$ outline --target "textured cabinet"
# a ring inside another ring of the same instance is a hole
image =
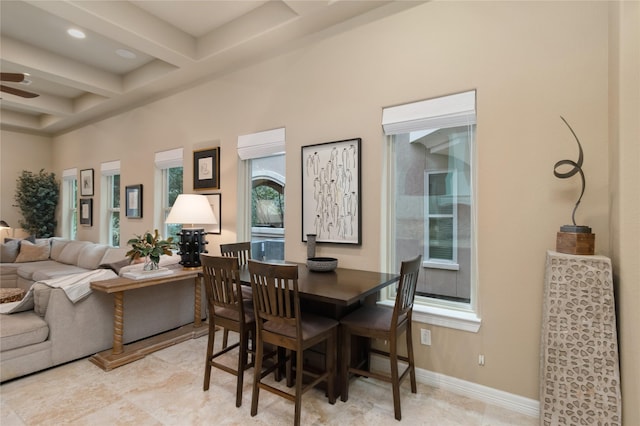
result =
[[[601,256],[587,256],[566,254],[548,251],[546,265],[542,320],[540,382],[540,424],[545,426],[554,425],[621,425],[621,400],[618,349],[611,263],[609,258]]]

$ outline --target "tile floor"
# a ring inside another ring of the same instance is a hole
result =
[[[257,417],[250,417],[252,370],[245,372],[242,407],[235,408],[235,377],[213,368],[211,387],[206,393],[202,389],[204,356],[206,349],[206,336],[179,344],[150,355],[143,359],[108,372],[103,371],[85,359],[80,360],[12,381],[0,385],[0,424],[4,426],[25,425],[205,425],[290,425],[293,421],[294,404],[267,392],[261,391]],[[404,382],[401,396],[403,421],[399,423],[394,418],[391,392],[388,384],[372,379],[359,378],[351,381],[349,401],[329,405],[322,391],[311,390],[303,396],[302,425],[397,425],[524,426],[538,425],[538,419],[493,406],[445,391],[419,384],[417,394],[411,394],[408,379]],[[215,339],[218,346],[221,339]]]

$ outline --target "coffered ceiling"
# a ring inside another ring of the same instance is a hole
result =
[[[305,45],[310,42],[400,11],[419,4],[424,1],[392,0],[217,0],[183,1],[152,0],[70,1],[46,0],[42,1],[0,0],[0,70],[4,73],[28,73],[23,83],[1,82],[6,86],[40,95],[30,99],[1,91],[0,120],[1,128],[50,135],[57,135],[160,98],[251,64]],[[83,39],[75,39],[66,34],[69,28],[81,29],[87,36]]]

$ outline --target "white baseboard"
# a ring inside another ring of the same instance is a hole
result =
[[[427,370],[416,368],[416,381],[423,384],[442,389],[486,403],[501,407],[519,413],[533,417],[539,417],[539,401],[517,395],[475,383],[463,380]],[[378,356],[373,355],[371,361],[373,370],[385,371],[389,372],[389,366],[388,361]]]

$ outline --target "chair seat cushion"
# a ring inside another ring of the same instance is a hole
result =
[[[229,319],[236,321],[239,321],[239,312],[234,309],[220,307],[216,306],[215,309],[215,316],[221,317]],[[244,309],[245,323],[255,322],[255,319],[253,305],[252,301],[247,300],[243,300]]]
[[[301,323],[302,327],[302,337],[304,341],[327,331],[339,324],[336,320],[308,313],[302,313]],[[264,330],[274,333],[280,334],[292,338],[296,338],[295,327],[279,323],[275,321],[266,321],[263,326]]]
[[[390,331],[393,312],[393,308],[384,306],[374,305],[376,306],[365,306],[358,309],[340,320],[340,323],[344,326],[356,328],[365,328],[380,331]]]

